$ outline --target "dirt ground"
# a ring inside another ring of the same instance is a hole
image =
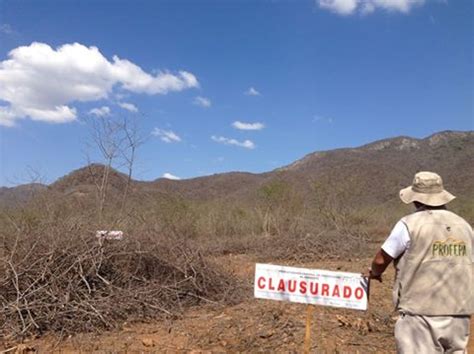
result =
[[[240,304],[226,307],[216,304],[209,304],[188,310],[181,318],[149,323],[123,324],[123,329],[99,334],[80,334],[59,340],[57,336],[49,335],[21,343],[0,343],[0,352],[17,353],[37,352],[42,353],[110,353],[191,352],[195,353],[232,352],[298,353],[303,351],[307,305],[267,300],[253,299],[253,287],[254,265],[258,260],[245,255],[228,255],[218,260],[248,283],[248,297]],[[393,278],[393,268],[385,274],[384,283],[373,282],[371,286],[370,303],[368,312],[321,307],[315,307],[312,319],[312,353],[390,353],[395,351],[393,327],[397,315],[392,311],[391,296],[391,286]],[[370,259],[354,259],[350,260],[335,260],[291,265],[309,268],[358,272],[364,270],[370,263]]]

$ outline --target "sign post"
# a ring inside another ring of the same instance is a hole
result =
[[[304,353],[309,353],[311,346],[311,323],[314,305],[318,305],[352,309],[357,310],[368,310],[368,279],[357,273],[339,272],[264,264],[256,264],[254,288],[254,296],[258,298],[307,304],[306,322],[304,346]]]
[[[305,331],[304,350],[304,354],[308,354],[310,353],[311,345],[311,320],[312,322],[313,309],[314,305],[307,305],[307,309],[306,326]]]

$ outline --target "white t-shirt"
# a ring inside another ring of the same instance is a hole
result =
[[[398,221],[391,232],[389,236],[386,240],[382,246],[382,249],[390,256],[395,259],[397,258],[410,247],[410,238],[408,230],[406,226],[402,221]]]

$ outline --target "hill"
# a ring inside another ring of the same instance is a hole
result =
[[[46,185],[38,183],[32,183],[28,184],[25,184],[14,187],[0,187],[0,207],[20,205],[25,202],[32,198],[34,195],[47,189]]]
[[[451,190],[454,194],[470,196],[474,195],[474,132],[459,132],[447,131],[432,135],[423,139],[418,139],[407,137],[399,137],[377,141],[357,148],[351,148],[322,152],[316,152],[308,155],[292,164],[277,170],[294,180],[304,181],[322,179],[335,186],[342,184],[350,184],[353,193],[359,194],[361,200],[372,201],[378,200],[383,201],[398,195],[398,190],[410,184],[416,172],[424,170],[435,171],[443,177],[446,187]]]
[[[356,148],[345,148],[311,153],[291,164],[263,174],[256,174],[241,172],[233,172],[182,180],[170,180],[162,178],[149,182],[132,180],[130,186],[131,193],[138,196],[143,195],[165,194],[193,200],[213,200],[217,199],[252,200],[259,189],[276,181],[285,183],[294,189],[304,194],[316,185],[330,192],[350,189],[353,198],[357,198],[360,203],[381,203],[396,198],[399,189],[410,184],[414,174],[421,170],[435,171],[442,175],[446,185],[454,194],[470,198],[474,196],[474,131],[461,132],[445,131],[420,139],[408,137],[398,137],[381,140]],[[85,196],[94,192],[101,181],[105,167],[96,163],[71,172],[48,186],[48,190],[64,195]],[[26,191],[32,188],[25,185],[12,188],[0,188],[0,205],[10,205],[12,201],[21,202],[27,200],[29,195]],[[111,195],[123,191],[127,184],[127,175],[111,169],[108,179]],[[34,186],[43,190],[45,186]]]
[[[361,204],[372,203],[383,203],[394,199],[398,201],[398,191],[411,183],[415,173],[422,170],[436,171],[443,177],[446,187],[462,199],[473,199],[474,193],[474,131],[463,132],[445,131],[420,139],[408,137],[399,137],[381,140],[356,148],[346,148],[312,153],[291,164],[263,174],[229,173],[178,181],[173,181],[160,179],[151,183],[148,187],[165,192],[177,193],[187,198],[200,199],[220,198],[242,200],[253,199],[259,189],[276,181],[283,182],[305,195],[317,186],[328,193],[344,191]]]

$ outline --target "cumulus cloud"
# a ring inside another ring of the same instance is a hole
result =
[[[340,15],[349,15],[358,12],[362,14],[369,14],[378,9],[389,11],[405,13],[409,13],[412,8],[416,6],[420,6],[424,4],[426,0],[316,0],[316,1],[320,8],[329,10]]]
[[[161,176],[164,178],[172,180],[180,180],[181,178],[170,173],[165,173]]]
[[[258,122],[252,123],[248,123],[237,121],[236,121],[232,123],[232,125],[233,127],[240,130],[260,130],[264,128],[265,127],[263,123]]]
[[[177,134],[170,130],[165,130],[157,128],[154,128],[154,129],[151,134],[158,137],[163,141],[167,143],[180,142],[182,140]]]
[[[358,0],[320,0],[318,1],[320,8],[327,9],[331,11],[335,12],[341,15],[346,15],[350,14],[354,12],[358,4]]]
[[[8,59],[0,62],[0,100],[7,103],[0,107],[0,124],[12,126],[17,119],[25,118],[54,123],[70,122],[76,119],[77,113],[75,108],[71,104],[75,102],[89,102],[108,98],[116,87],[129,92],[153,95],[199,87],[198,79],[191,72],[181,71],[174,73],[161,71],[153,75],[143,71],[138,65],[114,55],[111,61],[103,56],[97,47],[87,47],[78,43],[66,44],[55,49],[44,43],[35,42],[28,46],[20,46],[9,52]]]
[[[219,143],[226,145],[232,145],[242,147],[248,149],[254,149],[255,145],[251,140],[239,141],[235,139],[223,137],[221,136],[211,136],[211,139],[216,142]]]
[[[138,112],[138,109],[134,104],[125,102],[119,102],[118,105],[122,108],[131,112]]]
[[[15,118],[16,118],[15,115],[8,107],[4,106],[0,106],[0,125],[7,126],[5,127],[10,127],[14,126]]]
[[[51,108],[47,107],[42,108],[32,107],[23,107],[21,110],[21,117],[28,116],[35,121],[40,121],[50,123],[67,123],[76,120],[77,112],[76,108],[72,108],[64,105],[59,105]],[[10,106],[3,106],[0,110],[0,124],[7,126],[14,126],[15,122],[19,117],[18,110]],[[2,123],[8,121],[7,125]]]
[[[89,111],[89,114],[94,115],[98,117],[102,117],[109,116],[111,111],[110,112],[110,108],[106,106],[103,106],[99,108],[94,108]]]
[[[245,95],[256,96],[257,96],[261,95],[259,91],[257,91],[254,87],[250,87],[247,91],[244,92]]]
[[[198,96],[194,98],[193,103],[194,104],[200,106],[204,108],[207,108],[211,106],[211,101],[209,98],[201,97],[203,96]]]

